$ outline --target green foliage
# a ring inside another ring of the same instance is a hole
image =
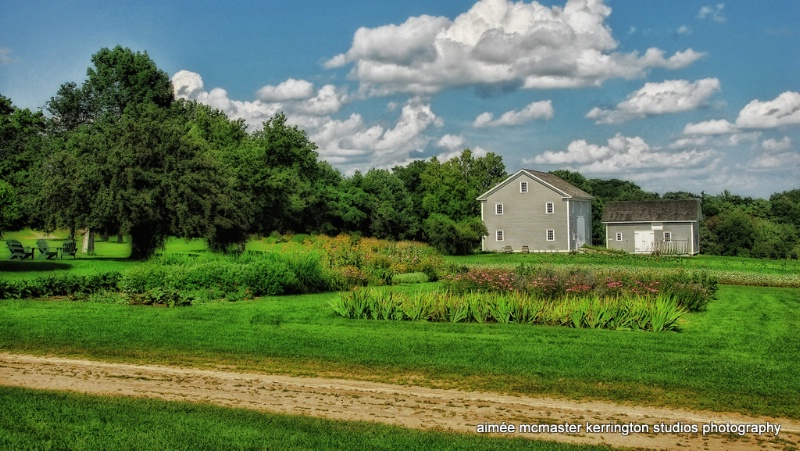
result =
[[[1,179],[0,180],[0,237],[8,227],[13,219],[13,212],[15,211],[16,203],[13,187]]]
[[[239,256],[210,255],[199,257],[174,254],[156,258],[126,272],[120,280],[120,290],[130,294],[144,294],[158,289],[177,290],[205,293],[205,297],[218,298],[224,297],[229,300],[247,299],[256,296],[321,292],[331,288],[331,282],[328,275],[324,273],[318,257],[312,254],[302,254],[288,255],[273,253],[246,253]]]
[[[84,294],[90,294],[103,291],[116,291],[122,276],[119,272],[108,272],[89,275],[77,275],[67,274],[43,276],[31,279],[12,281],[0,280],[0,299],[20,299],[41,298],[55,296],[70,296]]]
[[[538,266],[521,264],[512,271],[500,268],[473,268],[466,272],[450,275],[444,281],[444,288],[458,294],[475,292],[486,293],[499,293],[520,292],[542,299],[552,301],[563,300],[572,296],[583,296],[592,295],[604,300],[609,299],[641,297],[647,299],[665,295],[671,297],[680,307],[690,311],[704,311],[708,303],[716,297],[717,279],[706,271],[669,270],[653,271],[645,269],[621,268],[556,267],[551,265],[542,265]]]
[[[430,159],[424,170],[419,176],[422,190],[425,194],[422,199],[422,206],[430,218],[435,214],[447,216],[457,223],[472,218],[480,216],[480,205],[475,199],[506,178],[507,174],[501,157],[490,152],[486,156],[475,158],[470,149],[465,149],[459,156],[442,163],[435,158]],[[426,234],[431,230],[426,229]]]
[[[172,288],[165,288],[157,287],[145,291],[141,293],[127,293],[126,296],[130,305],[158,305],[168,307],[172,307],[191,306],[194,300],[193,296],[185,294],[183,291]]]
[[[423,272],[413,272],[415,273],[395,274],[392,279],[392,284],[405,284],[424,283],[429,281],[428,276]]]
[[[392,291],[374,289],[358,289],[341,294],[329,304],[334,313],[347,318],[359,319],[457,322],[539,324],[585,328],[624,330],[637,330],[657,332],[678,330],[680,318],[687,312],[672,296],[663,294],[652,297],[639,295],[602,298],[596,295],[582,295],[570,296],[554,301],[518,292],[470,292],[459,295],[449,292],[418,292],[409,295]]]
[[[430,244],[442,253],[452,255],[465,255],[473,252],[480,244],[482,237],[488,234],[485,226],[479,218],[467,218],[457,223],[450,218],[442,214],[434,213],[424,222],[424,229],[427,240]]]
[[[397,242],[347,235],[340,235],[334,238],[318,235],[316,242],[308,244],[309,250],[320,251],[325,265],[338,275],[334,288],[341,290],[369,284],[378,285],[390,285],[395,275],[416,272],[423,272],[430,281],[437,281],[443,261],[433,248],[422,243],[405,241]]]

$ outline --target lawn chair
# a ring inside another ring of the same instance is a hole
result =
[[[73,240],[67,240],[63,242],[61,249],[61,258],[63,258],[64,254],[72,255],[75,260],[77,249],[76,242]]]
[[[37,242],[37,246],[41,255],[48,259],[55,259],[58,255],[58,250],[50,248],[47,241],[43,239],[39,239]]]
[[[530,253],[529,246],[525,245],[522,246],[522,251],[520,251],[524,254],[528,254]]]
[[[23,260],[29,257],[33,259],[34,250],[29,247],[24,247],[19,241],[15,240],[7,240],[7,245],[11,253],[10,260],[17,259]]]

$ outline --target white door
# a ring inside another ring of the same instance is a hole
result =
[[[577,216],[576,233],[577,231],[576,240],[576,249],[578,249],[585,244],[586,232],[585,216]]]
[[[634,231],[635,249],[635,253],[652,253],[654,244],[654,231]]]

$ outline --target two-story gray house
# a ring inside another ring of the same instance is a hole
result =
[[[591,204],[592,196],[552,174],[526,169],[521,169],[476,199],[481,202],[481,217],[490,235],[482,237],[482,251],[545,252],[567,252],[574,251],[584,244],[591,244],[592,211]]]
[[[657,253],[679,255],[693,255],[699,253],[699,226],[702,215],[700,199],[688,199],[686,200],[663,200],[616,202],[609,202],[605,205],[602,220],[606,230],[607,248],[623,250],[630,253],[643,254]]]

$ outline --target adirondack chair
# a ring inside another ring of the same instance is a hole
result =
[[[64,254],[72,255],[74,260],[76,256],[77,249],[75,240],[67,240],[63,242],[61,249],[61,258],[63,258]]]
[[[55,259],[58,255],[58,250],[50,248],[47,241],[43,239],[39,239],[37,242],[37,246],[41,255],[48,259]]]
[[[7,240],[7,245],[11,253],[10,259],[18,259],[23,260],[29,257],[33,259],[34,250],[29,247],[24,247],[19,241],[15,240]]]

